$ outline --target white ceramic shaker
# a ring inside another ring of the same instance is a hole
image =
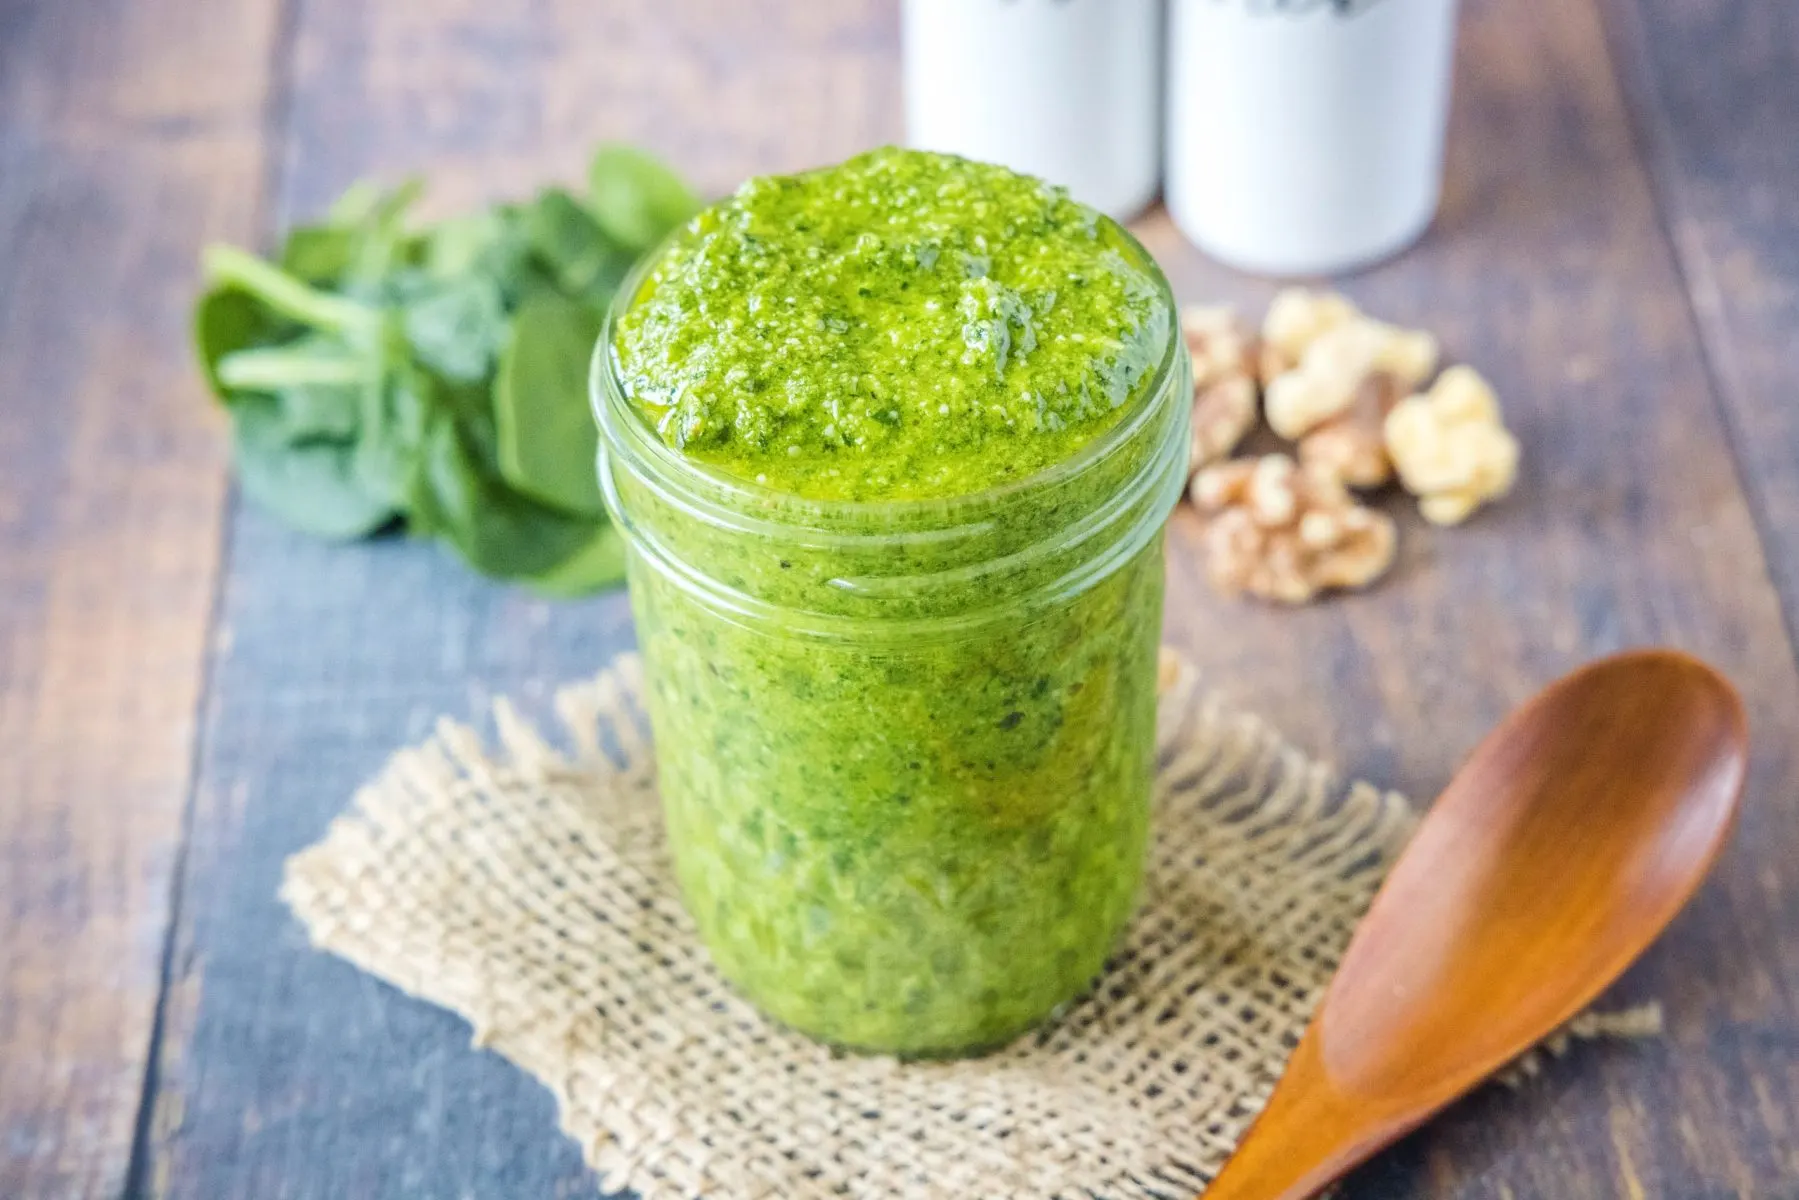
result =
[[[911,146],[997,163],[1063,185],[1076,198],[1120,220],[1136,215],[1153,199],[1159,182],[1163,0],[905,0],[902,25],[907,136]]]
[[[1245,271],[1280,276],[1331,274],[1364,266],[1402,250],[1421,235],[1435,214],[1441,190],[1444,137],[1450,101],[1456,0],[1171,0],[1166,199],[1171,215],[1188,238],[1212,256]]]

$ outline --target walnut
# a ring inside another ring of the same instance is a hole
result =
[[[1419,385],[1435,367],[1437,352],[1435,339],[1424,331],[1408,331],[1358,314],[1319,333],[1306,345],[1296,367],[1267,382],[1265,409],[1270,426],[1282,436],[1293,440],[1349,408],[1363,382],[1378,370],[1396,376],[1407,389]]]
[[[1362,380],[1373,371],[1378,344],[1374,335],[1357,321],[1324,332],[1308,344],[1297,366],[1267,381],[1264,407],[1270,427],[1283,438],[1295,439],[1347,408]]]
[[[1192,418],[1192,438],[1189,471],[1194,471],[1228,456],[1255,427],[1258,419],[1258,396],[1253,380],[1244,375],[1220,381],[1204,389],[1197,389]]]
[[[1308,346],[1323,332],[1350,322],[1360,315],[1353,303],[1339,294],[1291,286],[1276,294],[1265,316],[1261,332],[1260,377],[1264,384],[1298,365]]]
[[[1254,376],[1255,336],[1229,306],[1188,308],[1181,314],[1181,326],[1193,366],[1194,394],[1190,472],[1229,455],[1254,428],[1258,418],[1258,392]]]
[[[1230,305],[1192,306],[1183,310],[1180,317],[1181,329],[1192,361],[1196,384],[1208,384],[1230,376],[1252,374],[1254,369],[1256,335]]]
[[[1340,480],[1328,473],[1301,468],[1288,456],[1276,454],[1256,459],[1238,459],[1204,469],[1192,480],[1191,497],[1206,519],[1204,536],[1209,578],[1217,589],[1228,594],[1244,593],[1289,604],[1307,603],[1327,588],[1361,588],[1381,576],[1393,562],[1398,534],[1388,516],[1357,504]]]
[[[1497,401],[1487,382],[1470,367],[1458,366],[1445,370],[1428,392],[1402,400],[1386,418],[1384,429],[1387,448],[1406,488],[1420,497],[1420,510],[1427,520],[1440,525],[1459,524],[1483,503],[1507,493],[1515,479],[1519,457],[1518,442],[1503,426]]]
[[[1298,443],[1298,460],[1305,467],[1331,474],[1349,487],[1378,489],[1392,478],[1392,465],[1384,439],[1384,420],[1409,389],[1398,376],[1379,369],[1363,379],[1345,410],[1312,429]]]
[[[1410,388],[1420,387],[1435,371],[1440,357],[1437,339],[1427,331],[1406,329],[1369,318],[1367,322],[1380,330],[1383,340],[1376,357],[1376,369],[1392,374]]]

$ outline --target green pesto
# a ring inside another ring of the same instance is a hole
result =
[[[797,179],[752,181],[677,237],[616,323],[608,376],[634,420],[647,421],[679,456],[609,446],[614,509],[629,537],[631,588],[673,858],[689,910],[722,973],[775,1018],[836,1045],[914,1055],[965,1053],[1003,1043],[1078,994],[1099,970],[1136,902],[1147,838],[1163,578],[1159,527],[1179,489],[1186,457],[1187,376],[1156,267],[1116,226],[1029,179],[964,161],[888,149]],[[1063,461],[1110,430],[1103,453],[1009,491],[968,497],[954,516],[865,501],[973,494]],[[768,486],[717,497],[691,462]],[[983,316],[991,296],[1016,296],[1026,307]],[[979,253],[979,273],[956,261]]]
[[[1061,460],[1108,425],[1158,362],[1164,303],[1152,276],[1133,260],[1119,227],[1035,178],[953,157],[887,147],[834,167],[793,176],[755,178],[692,221],[659,259],[639,300],[621,321],[616,342],[626,393],[650,416],[667,445],[734,475],[786,492],[822,499],[888,499],[968,494],[1028,475]]]
[[[1135,905],[1146,849],[1153,764],[1156,658],[1162,611],[1163,567],[1159,535],[1101,583],[1031,619],[995,622],[977,633],[900,645],[806,640],[774,628],[744,628],[708,609],[669,577],[632,558],[629,574],[673,859],[687,906],[721,972],[768,1013],[798,1030],[840,1046],[923,1057],[974,1052],[1005,1043],[1078,994],[1098,973]]]

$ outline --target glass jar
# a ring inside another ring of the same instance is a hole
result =
[[[665,444],[621,390],[612,331],[648,266],[623,287],[595,354],[592,391],[601,433],[600,488],[629,549],[629,580],[672,856],[686,903],[720,971],[765,1011],[785,1024],[837,1046],[913,1056],[977,1052],[1006,1042],[1078,994],[1097,974],[1134,907],[1145,860],[1153,766],[1155,690],[1163,588],[1162,525],[1185,484],[1192,372],[1173,322],[1174,302],[1152,259],[1129,242],[1163,292],[1167,323],[1157,372],[1106,429],[1065,462],[1007,486],[951,499],[869,503],[808,500],[754,485],[686,458]]]

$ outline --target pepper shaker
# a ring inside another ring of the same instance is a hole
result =
[[[1200,248],[1233,267],[1280,276],[1331,274],[1367,265],[1407,247],[1426,230],[1439,204],[1457,0],[1171,0],[1166,203],[1178,227]]]
[[[902,24],[907,141],[914,147],[994,162],[1068,188],[1073,197],[1121,220],[1136,215],[1155,197],[1160,171],[1161,0],[904,0]]]

